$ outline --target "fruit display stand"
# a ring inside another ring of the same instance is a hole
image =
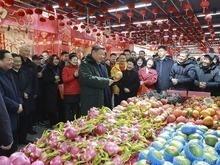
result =
[[[219,112],[220,100],[217,96],[213,98],[214,104],[205,105],[203,99],[204,98],[190,98],[182,104],[177,103],[173,104],[167,104],[168,98],[163,98],[159,100],[154,97],[134,97],[120,103],[122,104],[117,106],[111,110],[105,107],[99,108],[91,108],[88,113],[88,115],[67,123],[60,123],[55,126],[53,130],[48,130],[43,133],[42,137],[35,142],[27,145],[19,152],[13,153],[8,161],[10,161],[15,165],[15,162],[24,162],[35,165],[43,164],[54,165],[93,164],[110,164],[115,165],[134,164],[137,160],[139,152],[145,149],[153,144],[154,140],[163,129],[167,123],[180,123],[193,122],[196,124],[202,124],[217,129],[218,125],[217,118],[220,114]]]

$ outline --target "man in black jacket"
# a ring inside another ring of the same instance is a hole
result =
[[[158,76],[158,80],[156,84],[156,90],[159,92],[169,89],[171,86],[171,82],[169,76],[171,69],[174,63],[174,61],[165,55],[167,54],[166,47],[164,46],[159,46],[158,49],[158,58],[155,63],[155,68],[157,72]]]
[[[217,66],[213,64],[214,55],[212,54],[205,54],[203,57],[202,64],[197,66],[196,69],[196,74],[194,82],[195,90],[199,91],[210,92],[211,92],[211,95],[215,95],[215,92],[219,90],[218,89],[220,85],[220,72],[218,67],[215,67]]]
[[[187,91],[191,89],[193,87],[193,83],[195,76],[195,66],[192,60],[190,59],[189,58],[190,53],[186,50],[185,50],[181,52],[177,59],[177,61],[172,67],[170,74],[170,79],[172,83],[172,87],[170,88],[177,90],[183,90]]]

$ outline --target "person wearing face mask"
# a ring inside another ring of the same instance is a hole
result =
[[[139,76],[140,80],[140,85],[144,85],[143,84],[147,87],[148,90],[154,90],[155,88],[155,83],[157,82],[157,78],[158,76],[156,70],[153,69],[154,63],[153,58],[149,58],[146,62],[147,62],[145,67],[144,67],[138,71]],[[142,93],[141,90],[140,92]]]
[[[62,73],[63,82],[64,88],[64,97],[65,115],[65,120],[68,121],[66,120],[72,121],[74,118],[74,116],[79,117],[79,112],[80,94],[80,87],[78,69],[78,58],[75,53],[71,53],[69,56],[69,62],[70,64],[64,67]]]
[[[189,55],[190,55],[188,51],[186,50],[183,51],[182,50],[177,58],[177,62],[172,66],[170,74],[170,80],[172,83],[171,89],[177,90],[181,90],[188,91],[192,89],[193,85],[192,86],[195,76],[195,65],[193,60],[191,59],[189,59]]]
[[[60,62],[60,61],[59,57],[55,54],[49,57],[47,61],[46,67],[43,71],[42,73],[43,75],[42,77],[44,85],[44,89],[45,101],[44,99],[45,105],[45,109],[47,110],[50,123],[51,127],[59,122],[60,115],[59,112],[64,109],[59,110],[60,108],[61,96],[59,91],[59,87],[58,87],[61,81],[61,75],[59,66]]]
[[[220,85],[220,71],[218,67],[217,68],[215,64],[213,64],[214,55],[210,53],[206,54],[205,54],[202,59],[202,63],[198,66],[196,68],[196,74],[194,82],[194,86],[196,91],[209,92],[211,92],[211,95],[216,96],[216,91],[217,93]]]
[[[121,100],[126,100],[130,97],[132,97],[137,96],[137,92],[140,85],[140,80],[137,72],[133,70],[136,63],[135,59],[133,58],[129,58],[127,61],[127,69],[123,71],[122,70],[123,76],[122,78],[117,84],[120,90],[119,91],[119,102],[123,101]]]

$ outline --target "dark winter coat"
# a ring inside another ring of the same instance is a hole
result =
[[[43,71],[43,75],[42,77],[44,84],[45,108],[48,112],[52,113],[56,113],[58,111],[57,106],[57,102],[60,97],[60,95],[58,87],[59,84],[55,82],[55,76],[61,76],[60,71],[58,66],[56,67],[49,65],[47,65],[45,69]]]
[[[182,65],[181,65],[177,62],[173,64],[170,74],[170,82],[172,78],[178,79],[178,81],[176,85],[172,85],[172,87],[171,88],[175,90],[185,90],[187,91],[192,89],[195,76],[196,71],[195,70],[195,66],[192,60],[188,60]]]
[[[212,65],[209,69],[205,69],[202,65],[198,65],[197,67],[196,65],[196,74],[194,82],[194,90],[199,91],[207,92],[211,92],[212,95],[215,95],[216,91],[218,91],[220,86],[220,72],[219,68],[214,65]],[[199,83],[201,82],[206,82],[206,88],[204,89],[199,88]]]
[[[166,56],[164,60],[157,59],[155,63],[155,69],[157,72],[158,76],[158,80],[156,84],[156,89],[159,93],[160,92],[164,90],[168,90],[171,86],[171,82],[169,76],[171,69],[174,63],[174,61],[168,57],[167,58]]]
[[[0,91],[0,128],[1,132],[0,141],[0,146],[7,146],[13,142],[13,138],[12,134],[11,125],[10,119],[5,105],[2,94]]]
[[[0,92],[2,93],[5,104],[10,118],[11,123],[12,131],[17,130],[18,124],[18,116],[17,112],[19,108],[19,104],[21,104],[23,103],[22,100],[21,96],[20,96],[18,91],[13,77],[10,71],[7,71],[7,72],[0,68]]]
[[[123,78],[118,82],[118,86],[120,90],[119,95],[119,99],[121,103],[122,100],[126,100],[130,97],[138,96],[137,95],[138,89],[140,85],[140,81],[139,76],[137,72],[133,70],[129,71],[128,70],[124,70],[123,72],[122,70],[123,76]],[[130,93],[125,93],[124,88],[128,88],[130,91]]]
[[[79,76],[81,88],[81,103],[82,115],[86,115],[88,111],[91,107],[102,107],[104,104],[104,90],[109,87],[109,78],[102,77],[101,72],[99,68],[98,64],[92,56],[90,53],[84,60],[83,60],[79,68]],[[105,69],[105,73],[107,73],[107,71],[104,66],[103,69]]]
[[[31,92],[31,86],[29,80],[25,71],[21,70],[18,71],[18,72],[12,69],[11,72],[12,75],[15,81],[15,83],[19,92],[19,93],[23,100],[23,113],[22,111],[21,116],[22,114],[29,115],[31,111],[32,106],[32,102],[30,98],[26,99],[24,97],[24,93],[27,93],[28,95],[29,96]]]

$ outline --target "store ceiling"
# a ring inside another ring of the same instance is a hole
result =
[[[210,47],[214,44],[219,44],[220,32],[220,5],[219,0],[135,0],[131,1],[127,0],[75,0],[68,3],[68,1],[50,0],[43,0],[37,1],[29,0],[29,2],[18,2],[18,4],[25,8],[33,7],[38,7],[52,14],[55,14],[55,18],[59,14],[66,16],[66,14],[73,14],[73,18],[67,18],[72,22],[75,29],[83,24],[83,28],[88,31],[92,32],[94,28],[104,32],[105,36],[112,37],[119,37],[121,41],[129,42],[139,44],[172,44],[181,46],[182,45],[192,45],[196,44],[200,49]],[[110,9],[121,9],[121,7],[129,7],[129,9],[120,11],[113,11]],[[54,7],[55,11],[49,11],[51,6],[47,6],[48,4]],[[67,6],[71,3],[77,6],[73,7]],[[141,21],[141,24],[137,23]],[[79,19],[82,21],[77,21]]]

